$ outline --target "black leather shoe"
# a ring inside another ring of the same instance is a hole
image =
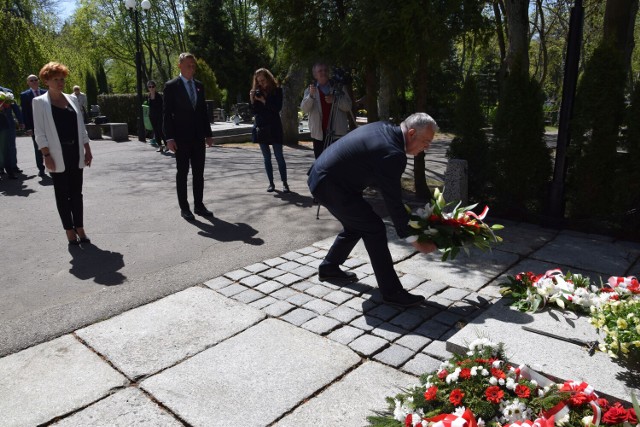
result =
[[[266,191],[269,192],[274,192],[275,190],[275,186],[274,184],[270,184],[267,189]]]
[[[195,214],[206,217],[212,217],[215,215],[205,207],[203,206],[201,207],[196,207],[194,210]]]
[[[189,210],[181,210],[181,217],[188,221],[192,221],[195,220],[195,217],[193,213]]]
[[[290,191],[289,187],[287,183],[283,183],[283,193],[290,193]]]
[[[349,283],[359,280],[356,274],[352,272],[347,272],[343,271],[338,268],[324,269],[320,268],[319,270],[318,277],[320,281],[339,281]]]
[[[39,170],[38,176],[41,177],[45,177],[46,175],[44,170],[40,171]]]
[[[385,296],[382,298],[385,303],[405,308],[416,306],[421,304],[425,301],[425,297],[421,295],[414,295],[403,289],[393,294]]]

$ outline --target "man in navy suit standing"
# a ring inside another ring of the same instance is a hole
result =
[[[386,228],[382,220],[363,198],[363,189],[373,187],[380,191],[399,238],[409,237],[409,216],[402,201],[401,178],[407,163],[407,154],[416,155],[428,148],[438,127],[434,119],[424,113],[414,113],[397,126],[384,122],[375,122],[355,129],[327,148],[315,162],[309,174],[308,185],[314,197],[340,221],[344,229],[337,237],[319,268],[319,280],[350,282],[358,280],[355,273],[342,271],[339,266],[345,262],[353,248],[361,238],[369,255],[376,279],[384,302],[402,307],[410,307],[424,302],[424,296],[411,294],[404,289],[393,267],[393,262],[387,243]],[[420,252],[429,253],[436,249],[435,244],[413,242],[414,247]]]
[[[166,83],[164,89],[163,118],[163,128],[166,138],[167,149],[175,153],[177,170],[176,177],[177,194],[182,218],[192,222],[195,218],[191,211],[187,198],[187,179],[190,166],[193,177],[194,212],[199,215],[212,218],[213,213],[208,210],[203,203],[205,152],[205,145],[211,147],[213,143],[212,132],[207,113],[204,87],[201,82],[194,79],[196,68],[196,59],[192,53],[180,53],[179,62],[180,75]]]
[[[35,140],[32,104],[34,98],[43,94],[47,91],[39,88],[39,82],[38,77],[32,74],[27,77],[27,83],[30,88],[20,93],[21,105],[25,126],[25,129],[28,135],[32,137],[34,147],[36,163],[39,171],[38,176],[43,177],[45,176],[45,166],[43,160],[42,154],[37,145]]]

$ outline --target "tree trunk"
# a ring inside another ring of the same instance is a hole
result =
[[[496,30],[498,41],[499,48],[500,52],[500,68],[498,74],[498,79],[499,87],[501,88],[506,76],[506,49],[505,34],[502,17],[503,15],[502,11],[503,9],[503,5],[500,0],[494,0],[493,4],[494,14],[496,22]]]
[[[529,21],[528,12],[529,0],[504,0],[506,18],[508,23],[508,49],[506,57],[507,68],[510,73],[516,71],[524,74],[529,72]]]
[[[379,120],[377,100],[378,89],[377,80],[377,68],[375,62],[368,60],[365,66],[365,107],[367,111],[367,122],[371,123]]]
[[[416,112],[427,112],[427,82],[425,76],[428,75],[427,69],[428,61],[427,57],[428,53],[423,51],[419,53],[416,74],[416,91],[415,95],[416,105]],[[419,200],[428,201],[431,197],[431,192],[426,181],[425,154],[422,152],[414,157],[414,175],[415,195]]]
[[[612,43],[618,50],[622,56],[626,70],[629,70],[631,65],[631,58],[634,47],[634,32],[635,22],[639,4],[639,0],[608,0],[606,4],[603,33],[604,39]]]
[[[299,138],[299,126],[298,109],[300,101],[304,88],[304,78],[305,72],[303,68],[294,62],[289,68],[285,82],[282,86],[283,90],[283,106],[280,114],[283,127],[283,142],[287,145],[297,145]]]
[[[389,120],[391,114],[390,112],[391,90],[391,77],[389,71],[385,67],[381,67],[380,71],[379,86],[378,109],[378,113],[381,120]]]

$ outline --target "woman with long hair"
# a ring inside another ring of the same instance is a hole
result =
[[[252,135],[253,142],[259,144],[263,155],[265,170],[269,181],[268,192],[275,191],[270,147],[272,147],[277,162],[284,193],[289,193],[290,191],[287,181],[287,174],[286,165],[283,153],[283,131],[280,116],[283,100],[283,90],[278,86],[272,73],[265,68],[260,68],[254,72],[253,84],[250,94],[250,102],[255,116],[255,120]]]

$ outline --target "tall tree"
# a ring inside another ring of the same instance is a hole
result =
[[[228,0],[194,0],[189,2],[185,16],[185,22],[188,46],[196,56],[203,58],[212,68],[216,74],[219,85],[227,90],[228,96],[227,101],[228,105],[247,101],[253,73],[256,69],[263,67],[271,68],[265,41],[259,39],[253,31],[253,19],[257,19],[257,10],[252,2],[248,1]],[[208,31],[201,31],[204,27]]]

